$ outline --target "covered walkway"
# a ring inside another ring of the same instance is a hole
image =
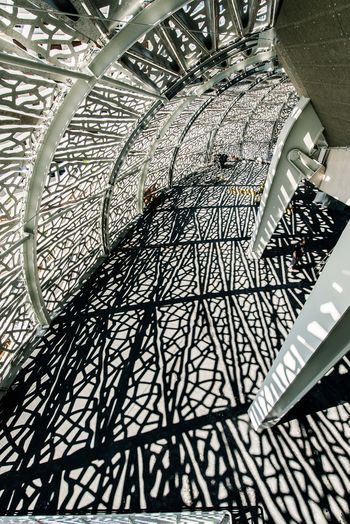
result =
[[[231,506],[262,507],[267,522],[341,522],[342,516],[348,514],[349,400],[345,385],[350,373],[347,358],[322,381],[328,386],[312,390],[283,423],[259,435],[250,428],[247,409],[317,277],[317,265],[337,240],[345,221],[339,215],[310,206],[313,196],[305,186],[295,195],[294,211],[284,217],[268,250],[261,260],[247,260],[246,253],[257,207],[254,194],[266,176],[267,165],[247,161],[235,163],[223,171],[212,170],[190,175],[152,204],[116,250],[65,308],[27,361],[1,405],[0,436],[0,505],[2,514],[42,514],[126,511],[171,511],[226,508]],[[287,267],[291,240],[302,237],[307,237],[307,253],[298,273],[288,276]]]

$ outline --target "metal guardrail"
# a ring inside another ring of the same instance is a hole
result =
[[[26,516],[0,516],[0,524],[239,524],[262,524],[264,521],[262,508],[258,506],[250,507],[235,507],[228,510],[183,512],[163,513],[112,514],[84,515]]]

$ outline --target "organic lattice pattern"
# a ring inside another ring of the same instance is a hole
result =
[[[291,90],[293,91],[288,95],[280,109],[280,111],[274,123],[272,131],[271,140],[269,147],[269,159],[272,155],[280,133],[286,120],[291,113],[293,108],[295,107],[298,101],[298,97],[295,91]]]
[[[38,269],[46,302],[50,310],[55,309],[55,307],[77,282],[90,266],[97,261],[97,257],[101,254],[99,231],[99,220],[100,200],[96,198],[83,200],[79,205],[63,208],[55,214],[43,213],[39,224],[38,233],[41,239],[38,250]]]
[[[137,214],[138,213],[137,194],[139,179],[139,173],[136,172],[116,182],[114,186],[111,204],[110,220],[111,224],[109,229],[112,241],[112,242],[116,240],[118,235]]]
[[[271,160],[272,151],[282,124],[276,129],[275,124],[280,116],[283,123],[289,115],[297,99],[293,87],[289,82],[271,79],[251,90],[235,104],[225,117],[216,136],[213,149],[214,152],[224,152],[229,155],[253,159],[259,157],[265,160]]]
[[[16,51],[20,54],[29,54],[41,59],[45,59],[53,63],[63,63],[68,66],[76,66],[81,55],[87,48],[90,38],[80,32],[78,27],[71,27],[71,20],[62,14],[59,18],[47,9],[47,4],[38,0],[31,2],[22,2],[19,8],[16,1],[6,0],[0,7],[0,28],[6,39],[12,51]],[[90,31],[93,27],[92,37],[97,36],[95,27],[90,23]],[[45,6],[45,17],[41,16]]]
[[[176,163],[174,167],[173,180],[175,181],[189,173],[198,167],[201,167],[210,161],[208,157],[209,149],[208,140],[209,142],[209,133],[213,131],[218,125],[223,114],[233,102],[237,95],[234,90],[230,90],[219,96],[215,104],[210,103],[199,115],[189,129],[181,144],[181,146],[176,158]]]
[[[242,89],[238,91],[234,88],[217,97],[214,103],[210,103],[206,106],[195,120],[184,137],[176,157],[176,163],[174,168],[173,179],[175,181],[197,168],[201,168],[206,164],[212,161],[212,154],[225,153],[231,157],[235,156],[254,159],[258,157],[266,160],[271,158],[271,152],[276,140],[276,133],[275,124],[277,119],[286,119],[293,107],[292,103],[297,99],[292,85],[281,78],[267,78],[263,81],[256,83],[256,77],[252,76],[245,86],[246,92],[243,97]]]
[[[86,98],[71,122],[56,151],[44,189],[41,210],[42,217],[45,227],[38,226],[38,270],[46,305],[50,312],[57,307],[72,289],[79,284],[81,276],[94,265],[102,254],[100,223],[103,191],[106,187],[115,160],[120,152],[123,142],[131,131],[141,111],[147,109],[147,100],[136,100],[132,94],[103,88],[99,85]],[[130,198],[137,193],[137,180],[123,179],[124,192],[117,184],[112,202],[118,216],[119,224],[125,226],[134,216],[133,208]]]
[[[181,134],[188,123],[192,116],[207,99],[203,96],[195,99],[187,106],[183,110],[172,123],[170,127],[158,143],[153,156],[150,162],[149,168],[145,184],[146,187],[154,186],[157,188],[166,187],[169,183],[169,169],[174,150],[179,141]]]
[[[206,97],[200,90],[201,85],[230,67],[269,49],[273,56],[271,40],[259,40],[257,33],[273,25],[273,0],[255,0],[252,5],[243,0],[236,5],[230,0],[176,3],[161,15],[164,3],[85,0],[81,1],[4,0],[0,7],[0,108],[2,117],[0,135],[0,180],[1,300],[3,321],[0,330],[0,383],[5,378],[11,361],[15,370],[38,328],[47,325],[66,300],[73,294],[143,208],[144,193],[153,195],[169,184],[171,163],[177,142],[193,114]],[[164,136],[158,137],[166,123],[188,96],[195,97],[198,89],[198,98],[187,105]],[[192,161],[196,164],[203,163],[197,148],[205,146],[200,134],[195,133],[188,147],[193,149]],[[212,123],[208,114],[205,124],[209,128]],[[189,173],[188,153],[186,167],[182,174]],[[210,113],[216,123],[216,111]]]
[[[264,95],[260,102],[255,108],[254,112],[250,116],[248,123],[245,129],[241,147],[242,155],[245,158],[253,158],[260,157],[266,160],[270,160],[272,156],[272,146],[276,140],[274,125],[279,116],[286,118],[294,107],[297,99],[293,86],[288,82],[281,82],[280,84]],[[289,98],[291,94],[295,96],[290,101]],[[265,139],[270,136],[269,140]],[[287,113],[287,106],[289,110]]]
[[[35,324],[35,319],[28,300],[25,286],[25,282],[21,262],[21,254],[20,250],[21,240],[18,239],[19,247],[16,242],[13,245],[18,247],[13,247],[9,253],[3,252],[0,259],[0,283],[2,290],[0,301],[1,316],[0,325],[0,329],[3,334],[2,345],[0,352],[0,369],[2,366],[3,373],[7,372],[11,358],[24,339],[27,334],[33,331]],[[20,232],[18,232],[18,237],[20,237]]]
[[[231,163],[225,170],[207,170],[185,178],[147,211],[115,251],[56,320],[25,364],[12,389],[0,405],[0,460],[3,465],[0,476],[0,508],[6,514],[34,512],[40,514],[128,511],[179,511],[183,509],[262,506],[267,523],[304,522],[323,524],[348,518],[348,476],[349,466],[347,385],[350,362],[346,359],[324,379],[328,386],[315,389],[290,419],[259,435],[250,427],[246,411],[262,379],[314,283],[316,265],[336,241],[344,225],[341,216],[310,206],[314,190],[302,187],[293,202],[294,212],[286,215],[264,258],[251,261],[245,256],[256,213],[255,193],[267,174],[267,165],[247,161]],[[307,252],[297,279],[287,274],[291,238],[307,237]]]
[[[54,82],[41,78],[37,75],[30,75],[12,70],[0,69],[0,108],[3,119],[0,134],[0,149],[1,153],[0,166],[1,173],[0,190],[0,239],[2,251],[0,255],[1,315],[0,330],[1,336],[0,359],[0,376],[6,374],[11,358],[17,349],[33,331],[36,323],[34,315],[27,295],[21,257],[21,247],[26,238],[21,225],[21,214],[28,178],[28,166],[31,161],[33,152],[30,147],[31,129],[39,130],[44,120],[43,114],[50,109],[59,91]]]

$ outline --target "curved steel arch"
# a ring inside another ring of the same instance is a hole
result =
[[[29,182],[28,195],[23,217],[25,233],[29,235],[23,246],[23,265],[27,283],[28,293],[35,313],[40,324],[45,325],[51,320],[43,299],[37,266],[36,240],[38,221],[38,216],[43,188],[44,178],[47,173],[57,146],[64,133],[82,101],[91,90],[107,69],[118,58],[142,36],[168,16],[186,4],[189,0],[154,0],[154,2],[136,16],[132,27],[126,26],[119,31],[113,38],[97,55],[92,61],[89,68],[93,75],[90,80],[78,79],[66,96],[58,111],[54,116],[39,150],[33,168],[32,175]]]
[[[83,3],[75,2],[79,14],[73,20],[57,9],[38,11],[33,2],[17,5],[17,0],[7,0],[11,9],[3,13],[8,37],[0,55],[0,91],[5,97],[5,105],[21,113],[10,131],[10,141],[0,137],[0,148],[3,153],[4,178],[0,188],[7,199],[4,205],[5,229],[10,232],[3,242],[6,259],[5,295],[14,291],[8,275],[13,275],[21,290],[13,308],[6,304],[7,325],[2,351],[9,353],[28,341],[38,324],[46,325],[100,259],[103,245],[108,246],[108,230],[103,222],[107,193],[111,193],[111,167],[117,159],[116,180],[124,180],[117,187],[110,208],[111,237],[135,215],[137,194],[138,212],[142,210],[142,193],[149,166],[152,176],[152,158],[158,153],[154,128],[160,133],[171,108],[167,101],[179,103],[182,89],[188,92],[198,83],[202,82],[253,52],[268,47],[259,37],[262,28],[268,28],[272,21],[270,7],[257,17],[253,35],[242,36],[240,13],[234,9],[235,0],[228,0],[217,13],[213,8],[214,0],[199,1],[157,0],[132,9],[131,18],[114,29],[102,18],[109,15],[91,0],[85,5],[94,12],[88,17]],[[146,160],[142,170],[129,178],[119,157],[120,147],[134,168]],[[215,31],[213,48],[209,38],[191,38],[191,32],[201,30],[204,19],[204,31]],[[129,47],[137,65],[125,73],[123,56]],[[195,5],[173,17],[171,13],[190,3]],[[160,21],[166,19],[163,33],[156,29]],[[122,219],[132,196],[132,210]],[[176,33],[170,22],[180,20],[183,31],[175,23]],[[160,125],[153,125],[157,113],[162,119]],[[112,13],[117,17],[123,13],[118,9]],[[199,44],[192,54],[194,40]],[[216,15],[225,22],[219,24]],[[137,140],[138,131],[144,131]],[[23,197],[19,188],[23,185]],[[11,96],[5,95],[10,88]]]
[[[101,220],[103,247],[105,253],[109,252],[111,245],[109,234],[109,212],[114,185],[118,180],[118,176],[121,168],[125,160],[135,141],[143,130],[146,129],[158,111],[163,107],[165,103],[161,101],[157,101],[140,121],[124,145],[113,168],[105,193],[101,209]],[[273,51],[267,51],[251,56],[238,64],[232,66],[223,72],[218,73],[217,75],[203,84],[205,87],[201,90],[200,94],[222,80],[227,78],[232,73],[253,65],[256,62],[261,62],[274,59],[276,55]],[[188,73],[184,79],[182,79],[173,86],[171,94],[173,99],[176,93],[192,82],[194,76],[200,71],[199,66],[195,66],[194,70]],[[220,52],[218,58],[216,55],[206,62],[211,65],[222,60],[222,52]],[[231,51],[240,52],[242,48],[243,44],[240,42],[231,46]],[[138,194],[138,211],[142,213],[141,192],[141,185],[140,183]],[[256,38],[249,43],[249,41],[244,42],[244,47],[256,45]],[[184,103],[182,111],[187,107],[189,102],[200,95],[197,95],[192,98],[188,99],[188,103]],[[147,174],[147,170],[143,171],[141,175],[144,184]],[[177,114],[181,114],[180,110]]]
[[[240,71],[242,69],[245,71],[244,76],[242,76],[242,79],[246,77],[246,71],[248,67],[252,67],[254,69],[255,62],[259,62],[263,68],[267,63],[269,68],[271,65],[271,61],[275,58],[275,54],[270,51],[266,52],[263,52],[259,54],[248,57],[247,59],[234,65],[229,68],[224,72],[217,75],[217,79],[216,83],[228,77],[231,73]],[[184,130],[176,147],[173,153],[172,159],[169,168],[169,185],[172,186],[173,176],[173,172],[179,150],[182,143],[188,131],[194,122],[209,103],[206,102],[205,107],[194,115],[189,123]],[[205,89],[207,89],[212,86],[210,86]]]
[[[264,77],[258,79],[250,85],[248,89],[237,96],[233,102],[228,108],[220,120],[218,124],[213,130],[213,134],[209,137],[207,145],[208,153],[208,158],[211,157],[214,144],[217,133],[221,126],[232,109],[241,98],[248,92],[253,89],[257,85],[264,82],[269,77],[275,73],[267,73]]]

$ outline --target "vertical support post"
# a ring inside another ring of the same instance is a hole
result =
[[[296,147],[306,154],[310,155],[323,131],[323,127],[308,98],[302,97],[283,127],[276,145],[267,178],[250,244],[249,255],[253,258],[260,258],[294,194],[302,177],[300,173],[288,160],[288,152]]]
[[[272,426],[284,416],[350,349],[349,325],[350,321],[350,259],[349,255],[350,227],[350,222],[346,227],[296,321],[293,326],[255,398],[249,409],[249,413],[254,429],[260,429]]]
[[[209,133],[209,138],[208,138],[206,154],[205,161],[206,164],[209,164],[211,158],[211,154],[213,146],[213,142],[216,136],[218,129],[219,129],[217,125],[216,127],[211,129]]]

